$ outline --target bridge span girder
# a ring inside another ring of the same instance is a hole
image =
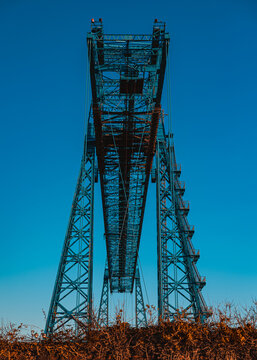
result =
[[[155,23],[152,35],[104,35],[102,22],[93,22],[91,30],[87,37],[89,57],[92,94],[93,117],[96,141],[96,147],[101,187],[110,287],[110,292],[132,292],[134,280],[147,192],[150,172],[154,154],[158,126],[160,115],[160,104],[165,70],[169,39],[164,23]]]

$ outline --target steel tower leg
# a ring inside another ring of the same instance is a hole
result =
[[[136,270],[135,279],[135,300],[136,324],[136,328],[141,327],[146,327],[147,325],[147,321],[145,309],[143,296],[140,278],[139,268],[137,266]]]
[[[106,260],[106,265],[104,273],[104,278],[102,291],[101,296],[99,309],[98,314],[98,323],[100,326],[104,326],[107,327],[109,322],[109,278],[108,263]]]
[[[93,217],[94,195],[95,165],[95,150],[94,143],[88,139],[85,142],[85,148],[76,189],[73,200],[69,222],[55,284],[48,315],[45,329],[45,333],[49,335],[66,325],[73,325],[73,329],[79,332],[79,326],[90,324],[92,313],[92,282],[93,260]]]
[[[156,148],[156,174],[157,196],[157,245],[158,267],[158,307],[159,319],[173,319],[179,313],[184,315],[188,318],[204,320],[208,315],[208,311],[200,290],[205,286],[205,279],[200,276],[196,267],[196,263],[200,254],[195,252],[191,240],[195,229],[187,223],[187,214],[189,210],[189,204],[183,201],[184,185],[179,181],[180,171],[176,163],[172,137],[169,134],[168,138],[158,136]]]

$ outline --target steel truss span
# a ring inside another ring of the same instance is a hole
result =
[[[209,313],[201,293],[205,281],[199,274],[195,265],[200,253],[194,250],[191,240],[195,230],[186,221],[190,206],[183,200],[184,184],[179,180],[180,170],[176,162],[172,134],[165,132],[163,110],[161,110],[161,100],[169,43],[169,35],[166,31],[164,23],[155,21],[151,35],[109,35],[104,34],[102,21],[91,21],[91,29],[87,37],[92,97],[81,167],[55,285],[48,315],[45,332],[50,334],[72,323],[79,335],[80,329],[91,323],[92,317],[93,229],[94,193],[94,183],[100,174],[100,180],[107,255],[98,317],[99,325],[108,326],[109,294],[115,292],[124,293],[135,292],[135,312],[136,326],[147,326],[147,321],[138,265],[138,254],[150,175],[156,184],[158,284],[158,304],[159,318],[172,320],[180,312],[191,318],[205,320]]]
[[[110,292],[132,292],[133,288],[138,252],[150,172],[155,149],[156,138],[160,112],[160,104],[169,38],[165,30],[164,24],[155,24],[152,36],[118,35],[106,36],[103,32],[102,23],[93,23],[91,31],[88,35],[88,43],[92,92],[93,112],[96,141],[96,150],[100,175],[109,271]]]

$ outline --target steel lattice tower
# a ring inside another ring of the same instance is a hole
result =
[[[47,320],[45,332],[51,334],[67,324],[73,324],[77,330],[91,322],[92,316],[93,229],[94,207],[94,185],[99,173],[100,177],[107,255],[98,319],[101,325],[108,326],[109,293],[135,292],[135,310],[136,326],[147,326],[147,321],[138,265],[138,254],[150,175],[152,174],[152,182],[156,183],[158,282],[158,310],[160,319],[173,319],[177,314],[182,312],[188,317],[204,321],[209,313],[201,293],[205,280],[199,274],[195,266],[200,254],[194,250],[191,240],[195,229],[188,224],[187,217],[190,205],[182,199],[186,187],[179,179],[181,171],[176,162],[172,134],[164,129],[164,114],[161,107],[161,100],[169,43],[169,35],[165,30],[165,23],[155,21],[151,35],[104,35],[102,21],[91,21],[91,30],[87,36],[92,96],[92,102],[89,114],[87,131],[79,176],[61,258]]]

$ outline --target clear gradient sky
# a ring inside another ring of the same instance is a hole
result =
[[[165,21],[171,36],[170,64],[171,68],[171,110],[177,159],[182,165],[182,180],[186,180],[186,192],[184,198],[190,201],[191,208],[189,219],[196,230],[193,240],[195,248],[200,249],[199,272],[207,277],[207,285],[203,292],[209,306],[227,301],[245,305],[257,298],[257,152],[256,147],[257,123],[257,3],[253,0],[217,0],[141,1],[21,0],[0,0],[0,115],[1,125],[0,140],[1,152],[0,200],[1,241],[0,264],[0,318],[6,321],[44,326],[43,309],[47,312],[54,283],[82,154],[85,111],[86,68],[87,64],[86,34],[90,27],[90,19],[103,17],[105,33],[151,33],[154,18]],[[156,250],[155,191],[151,183],[143,229],[140,256],[150,304],[156,304]],[[96,197],[94,278],[95,303],[99,301],[105,260],[102,217],[98,184]],[[164,94],[164,106],[167,99]]]

